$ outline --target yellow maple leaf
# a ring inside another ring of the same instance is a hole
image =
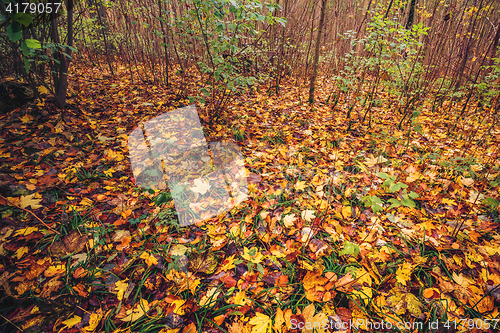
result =
[[[20,205],[22,208],[26,208],[30,205],[32,209],[37,209],[42,207],[43,206],[39,204],[41,200],[41,195],[38,193],[33,193],[33,194],[26,196],[21,196],[20,201]]]
[[[443,204],[447,204],[451,206],[456,206],[457,204],[455,200],[446,198],[443,198],[442,201]]]
[[[95,331],[95,330],[99,324],[103,316],[103,314],[101,313],[91,313],[90,315],[89,322],[88,326],[84,327],[82,330],[82,331],[91,332]]]
[[[233,304],[238,305],[244,306],[249,302],[246,296],[246,294],[244,290],[239,290],[233,297]]]
[[[310,303],[302,312],[305,322],[303,333],[311,333],[315,332],[320,333],[327,333],[326,327],[326,323],[328,323],[328,318],[325,314],[321,312],[315,315],[315,308],[314,303]]]
[[[202,195],[206,193],[210,188],[210,185],[208,181],[201,179],[195,179],[194,182],[194,186],[190,188],[190,190],[196,193],[202,194]]]
[[[285,216],[283,220],[285,227],[290,228],[294,226],[294,222],[295,222],[297,218],[296,219],[295,214],[291,214],[286,216]]]
[[[387,297],[386,301],[386,305],[391,308],[392,312],[399,315],[404,315],[406,312],[417,318],[424,319],[426,315],[422,313],[423,306],[417,297],[411,293],[407,293],[401,292],[396,288],[391,290],[391,296]]]
[[[114,290],[116,293],[118,300],[122,301],[124,294],[128,288],[129,284],[125,282],[127,279],[124,280],[115,282],[115,286]]]
[[[343,218],[348,219],[352,218],[353,216],[352,211],[352,207],[350,206],[343,206],[342,209],[342,214]]]
[[[270,332],[271,330],[271,318],[268,316],[264,314],[260,313],[256,313],[255,317],[251,318],[249,322],[249,324],[254,326],[252,329],[252,333],[263,333]]]
[[[258,250],[258,248],[254,247],[250,249],[249,249],[246,247],[244,247],[244,254],[241,256],[245,259],[253,263],[260,263],[264,257]]]
[[[37,87],[38,92],[41,94],[48,94],[49,92],[47,88],[43,86],[38,86],[40,87]]]
[[[148,267],[152,265],[156,265],[158,264],[158,260],[152,255],[145,251],[140,255],[140,258],[144,259]]]
[[[301,216],[305,221],[309,222],[317,216],[314,215],[315,211],[313,210],[305,210],[301,212]]]
[[[29,123],[35,118],[27,114],[25,115],[24,116],[20,118],[23,124],[24,123]]]
[[[295,189],[298,190],[305,190],[306,186],[306,182],[304,181],[298,181],[295,185]]]
[[[123,318],[121,318],[121,321],[128,322],[134,322],[136,321],[149,311],[150,307],[148,301],[144,299],[141,299],[136,306],[132,309],[126,311],[127,316]]]
[[[404,263],[400,266],[399,266],[396,272],[396,281],[406,286],[408,281],[411,279],[411,275],[413,266],[411,263]]]
[[[376,158],[371,154],[366,158],[366,159],[364,163],[366,165],[369,167],[372,167],[377,164],[381,164],[387,161],[382,155]]]
[[[421,309],[422,305],[419,300],[416,296],[410,293],[406,293],[405,298],[406,303],[406,307],[409,313],[413,316],[417,318],[421,318],[422,317],[422,313]]]
[[[108,169],[103,171],[104,174],[108,177],[112,177],[113,173],[117,171],[112,168],[110,168]]]
[[[15,256],[16,256],[18,260],[21,259],[21,258],[24,254],[28,252],[29,248],[27,247],[22,247],[18,248],[14,255]]]
[[[224,260],[224,264],[221,266],[220,270],[223,271],[227,271],[232,269],[236,267],[234,264],[234,259],[235,255],[232,255]]]

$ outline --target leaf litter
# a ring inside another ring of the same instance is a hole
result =
[[[322,103],[313,107],[302,105],[305,95],[284,85],[279,95],[269,97],[264,90],[236,98],[227,111],[227,125],[204,123],[207,141],[234,140],[230,127],[244,128],[245,138],[238,143],[244,155],[250,193],[246,201],[226,213],[189,227],[181,227],[176,221],[174,205],[167,191],[145,191],[135,187],[128,158],[127,134],[140,122],[183,105],[171,90],[157,87],[146,103],[136,103],[130,89],[133,83],[95,77],[94,81],[108,88],[98,93],[91,82],[78,82],[85,90],[77,91],[63,120],[30,105],[19,125],[19,112],[1,116],[2,188],[2,227],[0,231],[0,281],[3,289],[2,316],[24,331],[90,332],[110,330],[118,332],[141,331],[154,324],[157,332],[219,331],[252,333],[310,331],[313,323],[345,324],[359,320],[361,330],[370,330],[369,322],[428,324],[456,323],[456,330],[467,328],[469,318],[476,328],[498,321],[500,237],[498,231],[499,132],[495,130],[485,145],[468,144],[445,134],[443,115],[436,115],[423,107],[422,133],[409,136],[398,128],[391,109],[378,108],[379,125],[370,129],[359,126],[346,133],[345,110]],[[212,195],[209,183],[196,179],[190,190],[197,194]],[[146,94],[144,86],[135,84],[135,93]],[[41,225],[32,214],[43,220]]]

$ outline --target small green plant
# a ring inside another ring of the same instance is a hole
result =
[[[235,138],[236,141],[239,142],[245,140],[246,138],[245,131],[240,128],[236,129],[235,127],[233,130],[233,134]]]
[[[384,180],[383,185],[389,193],[401,192],[401,199],[397,198],[391,198],[386,201],[391,204],[388,209],[399,207],[402,206],[415,208],[416,205],[413,199],[419,198],[419,195],[412,191],[409,194],[407,191],[408,185],[397,181],[396,176],[391,176],[384,172],[380,172],[376,175]],[[371,207],[374,213],[384,210],[383,206],[385,202],[380,198],[374,195],[375,196],[365,195],[361,200],[365,202],[365,206]]]
[[[76,176],[78,180],[82,181],[90,179],[94,179],[101,178],[105,177],[105,175],[97,169],[89,171],[82,167],[78,168],[75,168],[76,172]]]
[[[285,134],[283,130],[279,129],[276,133],[269,135],[264,136],[264,140],[268,141],[269,143],[276,144],[285,144],[286,142]]]
[[[385,203],[379,198],[380,197],[367,195],[362,198],[362,199],[367,207],[371,207],[373,212],[375,213],[375,214],[384,209],[383,204]]]
[[[391,176],[383,172],[379,172],[378,174],[377,172],[377,176],[385,180],[383,183],[383,186],[387,186],[386,187],[390,193],[393,193],[398,191],[401,189],[406,189],[408,186],[405,184],[400,182],[396,182],[396,178],[395,176]]]
[[[129,223],[132,225],[137,224],[141,223],[139,222],[147,218],[147,215],[145,214],[141,215],[140,217],[136,218],[131,218],[129,219]]]
[[[172,208],[167,210],[162,210],[158,215],[159,221],[155,224],[156,226],[165,225],[170,225],[177,229],[181,227],[181,226],[177,218],[177,213],[174,208],[173,210]]]

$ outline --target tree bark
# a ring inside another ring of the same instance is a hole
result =
[[[67,46],[65,50],[66,56],[61,50],[57,51],[55,56],[59,63],[58,71],[53,75],[55,91],[55,96],[61,110],[65,108],[68,85],[68,80],[67,73],[70,62],[70,57],[72,52],[70,48],[73,46],[73,0],[68,0],[65,2],[67,11]],[[60,38],[58,32],[58,22],[56,13],[52,12],[51,16],[52,22],[52,38],[55,44],[60,44]]]
[[[407,30],[411,30],[413,25],[414,19],[415,8],[416,4],[416,0],[411,0],[408,18],[405,27]]]
[[[491,53],[489,64],[491,66],[495,65],[494,64],[494,60],[497,50],[498,44],[499,46],[500,34],[500,22],[497,24],[496,33],[494,37]]]
[[[327,0],[322,0],[322,4],[318,29],[318,31],[315,48],[315,52],[313,66],[313,73],[310,80],[309,98],[308,100],[309,104],[314,104],[314,97],[316,81],[317,76],[318,72],[318,64],[319,60],[320,44],[321,40],[325,14],[327,2]]]

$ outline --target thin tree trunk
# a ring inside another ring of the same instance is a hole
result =
[[[494,64],[494,60],[497,50],[498,44],[499,46],[500,34],[500,21],[497,25],[496,32],[493,42],[489,64],[491,66],[495,65]]]
[[[321,9],[319,25],[315,48],[315,52],[313,66],[313,73],[310,82],[309,97],[308,101],[310,105],[314,103],[314,97],[316,81],[317,76],[318,72],[318,66],[320,47],[325,14],[327,2],[327,0],[322,0],[322,5]]]
[[[162,0],[158,0],[160,25],[163,37],[163,43],[165,55],[165,74],[166,84],[168,87],[169,83],[169,57],[167,45],[167,36],[165,31],[163,19],[162,8],[161,3],[162,5]]]
[[[105,14],[106,9],[100,1],[96,1],[94,2],[96,9],[96,10],[98,17],[99,23],[101,27],[100,31],[103,38],[106,55],[106,58],[111,75],[114,76],[114,73],[110,59],[110,53],[108,45],[108,41],[106,33],[109,29],[108,28],[108,24],[106,19]]]
[[[68,80],[67,73],[70,62],[70,57],[72,52],[70,48],[73,46],[73,0],[66,0],[67,14],[67,47],[65,50],[66,55],[62,51],[58,51],[56,56],[59,61],[59,67],[58,72],[54,74],[55,97],[61,109],[65,108],[67,90],[68,88]],[[58,32],[58,23],[56,14],[54,12],[51,14],[52,18],[52,35],[54,43],[60,44],[60,38]]]
[[[405,27],[407,30],[411,30],[413,25],[414,19],[415,8],[416,4],[416,0],[411,0],[408,18]]]

